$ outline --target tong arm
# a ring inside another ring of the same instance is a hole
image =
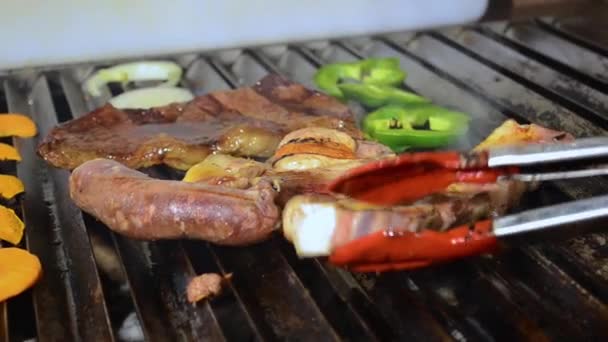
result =
[[[493,167],[516,166],[527,166],[559,162],[569,162],[587,159],[604,158],[608,157],[608,137],[595,137],[579,139],[571,143],[549,144],[536,144],[521,146],[504,147],[491,149],[488,153],[488,166]]]
[[[495,219],[493,223],[493,232],[495,236],[500,238],[536,232],[573,227],[579,224],[584,224],[593,223],[594,225],[601,226],[596,222],[599,220],[608,223],[608,195],[604,195],[586,199],[530,210],[515,214],[510,215]]]

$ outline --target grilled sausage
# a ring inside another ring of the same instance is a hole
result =
[[[279,225],[279,211],[274,202],[276,193],[269,181],[262,181],[249,189],[244,190],[211,185],[168,180],[155,179],[112,160],[95,159],[78,166],[70,176],[70,196],[81,209],[97,218],[115,232],[132,238],[149,240],[182,238],[199,239],[222,245],[245,245],[265,240]]]

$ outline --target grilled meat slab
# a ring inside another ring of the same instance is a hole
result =
[[[528,188],[524,182],[502,181],[488,186],[465,189],[461,192],[447,192],[429,196],[409,205],[386,207],[377,206],[347,198],[338,198],[326,195],[308,194],[294,196],[287,202],[283,211],[283,231],[286,238],[295,245],[298,255],[307,257],[326,256],[335,248],[345,245],[359,238],[381,231],[397,235],[408,232],[419,232],[425,229],[445,231],[453,227],[504,214],[517,203]]]
[[[417,232],[424,229],[443,231],[453,227],[483,219],[503,215],[520,201],[523,195],[534,188],[535,184],[507,180],[489,184],[455,183],[449,186],[444,192],[432,195],[408,205],[400,205],[385,207],[370,204],[366,202],[343,197],[311,194],[292,196],[283,207],[282,218],[283,233],[287,240],[293,243],[299,256],[308,257],[328,256],[336,248],[347,244],[357,239],[379,231],[384,231],[390,234],[400,234],[406,232]],[[474,149],[481,150],[492,147],[539,143],[558,143],[574,141],[574,136],[565,132],[560,132],[536,125],[520,125],[512,120],[507,120]]]
[[[132,238],[150,240],[184,238],[205,240],[221,245],[246,245],[266,239],[278,226],[280,211],[274,203],[276,192],[270,183],[263,180],[248,189],[240,189],[204,184],[154,179],[138,171],[129,168],[115,161],[104,159],[96,159],[84,163],[73,171],[70,178],[70,196],[79,208],[97,218],[110,228],[118,233]]]
[[[323,127],[341,130],[356,138],[363,138],[360,132],[356,127],[353,114],[345,105],[333,98],[287,80],[277,75],[268,75],[253,86],[227,91],[216,92],[200,96],[189,102],[145,110],[119,110],[108,104],[84,116],[67,122],[53,129],[38,147],[38,154],[55,167],[73,169],[85,162],[97,158],[113,159],[131,168],[141,168],[161,164],[166,164],[177,169],[185,170],[215,151],[237,156],[265,158],[272,156],[281,139],[289,132],[306,127]]]

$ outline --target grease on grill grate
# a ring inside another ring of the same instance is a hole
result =
[[[20,167],[0,162],[0,172],[19,173],[31,187],[23,205],[25,217],[38,226],[27,230],[28,246],[43,255],[45,272],[49,275],[35,293],[29,291],[8,303],[8,328],[1,325],[13,341],[52,336],[57,339],[146,340],[379,340],[598,340],[607,339],[608,262],[605,257],[607,236],[598,233],[564,242],[542,243],[509,251],[497,257],[468,260],[424,270],[380,275],[355,275],[331,267],[318,260],[299,260],[290,245],[279,238],[248,248],[225,248],[194,241],[140,242],[115,235],[88,215],[83,215],[67,201],[67,173],[49,168],[33,154],[32,146],[25,143],[19,146],[26,160]],[[420,94],[441,105],[472,114],[471,132],[455,146],[469,149],[508,117],[570,132],[577,136],[605,135],[608,124],[606,81],[608,62],[605,46],[592,49],[545,21],[509,26],[500,25],[422,34],[348,40],[318,45],[288,47],[281,55],[263,50],[244,50],[229,62],[205,56],[187,60],[184,84],[190,85],[196,94],[252,84],[270,72],[277,72],[312,88],[312,76],[319,64],[383,56],[397,56],[408,73],[406,88]],[[87,100],[79,89],[80,69],[43,74],[24,82],[6,79],[0,92],[0,111],[14,110],[30,112],[44,132],[57,123],[82,115],[100,105]],[[608,188],[605,178],[543,185],[540,190],[529,195],[518,210],[606,192]],[[184,290],[190,276],[208,272],[235,274],[222,296],[194,306],[186,301]],[[146,171],[155,177],[180,179],[182,174],[159,166]],[[111,85],[107,95],[124,91]],[[596,61],[594,65],[580,65],[579,61]],[[546,54],[562,50],[563,55]]]

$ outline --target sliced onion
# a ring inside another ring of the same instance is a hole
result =
[[[143,88],[129,91],[112,98],[109,102],[115,107],[121,109],[149,109],[147,108],[162,106],[174,103],[188,102],[194,98],[193,94],[189,90],[182,88],[170,87],[151,87],[149,88]]]
[[[101,87],[111,82],[119,82],[125,84],[131,81],[155,81],[166,80],[158,87],[173,87],[180,81],[183,72],[181,67],[177,63],[166,61],[144,61],[140,62],[135,62],[120,64],[112,67],[99,70],[85,82],[85,89],[91,95],[96,97],[101,95]]]

